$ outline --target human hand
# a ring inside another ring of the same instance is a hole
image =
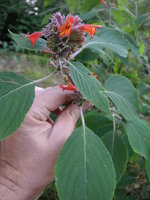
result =
[[[54,169],[56,160],[59,152],[62,146],[74,130],[77,120],[80,115],[79,106],[71,104],[64,109],[58,116],[54,123],[53,123],[49,117],[49,113],[54,111],[62,105],[66,103],[71,102],[72,98],[71,97],[72,92],[66,91],[62,91],[62,89],[58,87],[51,87],[53,88],[42,89],[38,89],[33,104],[31,108],[27,114],[23,123],[16,133],[10,136],[5,140],[1,142],[0,149],[0,195],[2,200],[28,200],[33,199],[44,190],[44,189],[54,178]]]

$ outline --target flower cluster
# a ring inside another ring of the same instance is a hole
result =
[[[60,71],[62,72],[65,67],[66,63],[66,61],[71,59],[73,54],[81,47],[84,45],[85,41],[85,34],[88,33],[93,39],[93,36],[96,32],[97,28],[99,28],[102,26],[98,25],[84,24],[83,22],[78,15],[74,16],[70,15],[69,13],[66,17],[59,12],[56,12],[51,18],[49,23],[43,28],[41,32],[35,32],[30,35],[27,32],[26,36],[31,42],[32,46],[34,46],[39,37],[43,37],[46,38],[46,43],[47,47],[46,52],[51,54],[50,55],[50,63],[49,61],[50,66],[52,66],[58,70],[56,71]],[[71,83],[67,81],[64,82],[68,85],[67,86],[61,85],[59,86],[64,90],[71,90],[75,92],[77,92],[77,88]]]
[[[60,14],[61,13],[57,13],[52,16],[51,21],[42,31],[42,36],[44,36],[47,40],[47,46],[52,52],[52,54],[56,56],[56,60],[59,58],[64,58],[66,59],[78,49],[78,46],[84,44],[85,39],[84,34],[83,32],[79,31],[78,32],[77,26],[83,25],[81,20],[78,16],[72,17],[74,16],[68,15],[65,19],[65,16]]]
[[[42,36],[46,38],[47,40],[47,47],[49,51],[55,60],[62,58],[68,59],[73,53],[77,51],[80,46],[84,45],[85,41],[85,33],[91,34],[91,38],[93,38],[93,36],[96,32],[96,29],[102,27],[99,25],[84,24],[77,14],[76,16],[72,16],[71,14],[68,14],[67,17],[58,12],[51,17],[51,19],[50,23],[45,26],[41,32],[36,32],[30,35],[28,33],[26,36],[31,42],[33,47],[38,38]]]

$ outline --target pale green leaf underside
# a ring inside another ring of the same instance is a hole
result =
[[[10,31],[9,32],[13,40],[16,42],[18,46],[24,49],[33,50],[33,51],[37,50],[41,51],[45,49],[46,49],[46,40],[45,40],[41,38],[38,39],[35,44],[34,47],[32,47],[31,42],[28,38],[25,37],[25,34],[17,34]]]
[[[104,86],[106,90],[105,92],[108,97],[110,98],[117,108],[118,110],[126,120],[132,120],[134,115],[135,114],[138,107],[138,98],[136,89],[134,88],[132,84],[126,77],[120,75],[116,75],[107,79]]]
[[[69,67],[72,79],[74,83],[82,94],[85,97],[90,101],[98,108],[103,111],[107,113],[109,112],[108,102],[108,98],[103,94],[102,93],[104,90],[99,81],[94,77],[93,77],[91,72],[80,63],[78,62],[74,62],[70,63],[69,61]]]
[[[107,49],[115,53],[124,58],[128,56],[128,51],[131,47],[130,43],[129,42],[124,36],[122,33],[114,29],[110,28],[102,27],[103,28],[99,29],[93,39],[88,39],[83,49],[86,48],[90,48],[98,52],[102,50],[100,49]]]
[[[111,158],[109,153],[104,145],[101,141],[89,128],[85,128],[85,133],[82,127],[75,130],[75,131],[65,144],[62,149],[58,158],[56,166],[56,183],[58,194],[61,200],[101,200],[99,199],[106,200],[112,200],[115,184],[115,172]]]
[[[1,140],[5,138],[11,134],[16,131],[16,129],[20,126],[23,121],[25,116],[32,104],[34,99],[34,92],[35,84],[31,82],[23,76],[21,75],[16,74],[12,72],[0,72],[0,140]]]
[[[133,150],[137,153],[143,156],[147,159],[150,159],[150,129],[148,125],[143,121],[137,117],[135,115],[133,119],[133,120],[125,124],[125,130],[128,136],[129,142]]]

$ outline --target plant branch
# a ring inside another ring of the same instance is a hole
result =
[[[110,110],[115,116],[117,118],[120,120],[122,120],[122,118],[117,112],[117,111],[110,107],[109,110],[110,108]]]
[[[111,26],[111,20],[112,16],[111,9],[111,4],[108,9],[109,14],[109,18],[108,23],[109,21],[109,26]]]
[[[33,83],[37,83],[35,84],[40,83],[44,81],[47,80],[55,74],[56,74],[57,70],[55,70],[55,71],[47,76],[37,80],[33,81]]]
[[[136,1],[135,3],[135,12],[136,18],[138,15],[138,5]]]

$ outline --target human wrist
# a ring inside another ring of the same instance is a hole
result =
[[[19,171],[9,164],[3,161],[0,161],[0,192],[1,200],[33,200],[42,192],[35,187],[30,187],[26,182],[26,177],[23,176]]]
[[[39,197],[42,192],[38,192],[36,191],[37,192],[30,190],[25,190],[24,188],[20,188],[20,186],[16,185],[17,184],[11,182],[6,179],[5,179],[0,176],[0,194],[1,200],[11,200],[9,199],[14,200],[36,200],[38,196]]]

